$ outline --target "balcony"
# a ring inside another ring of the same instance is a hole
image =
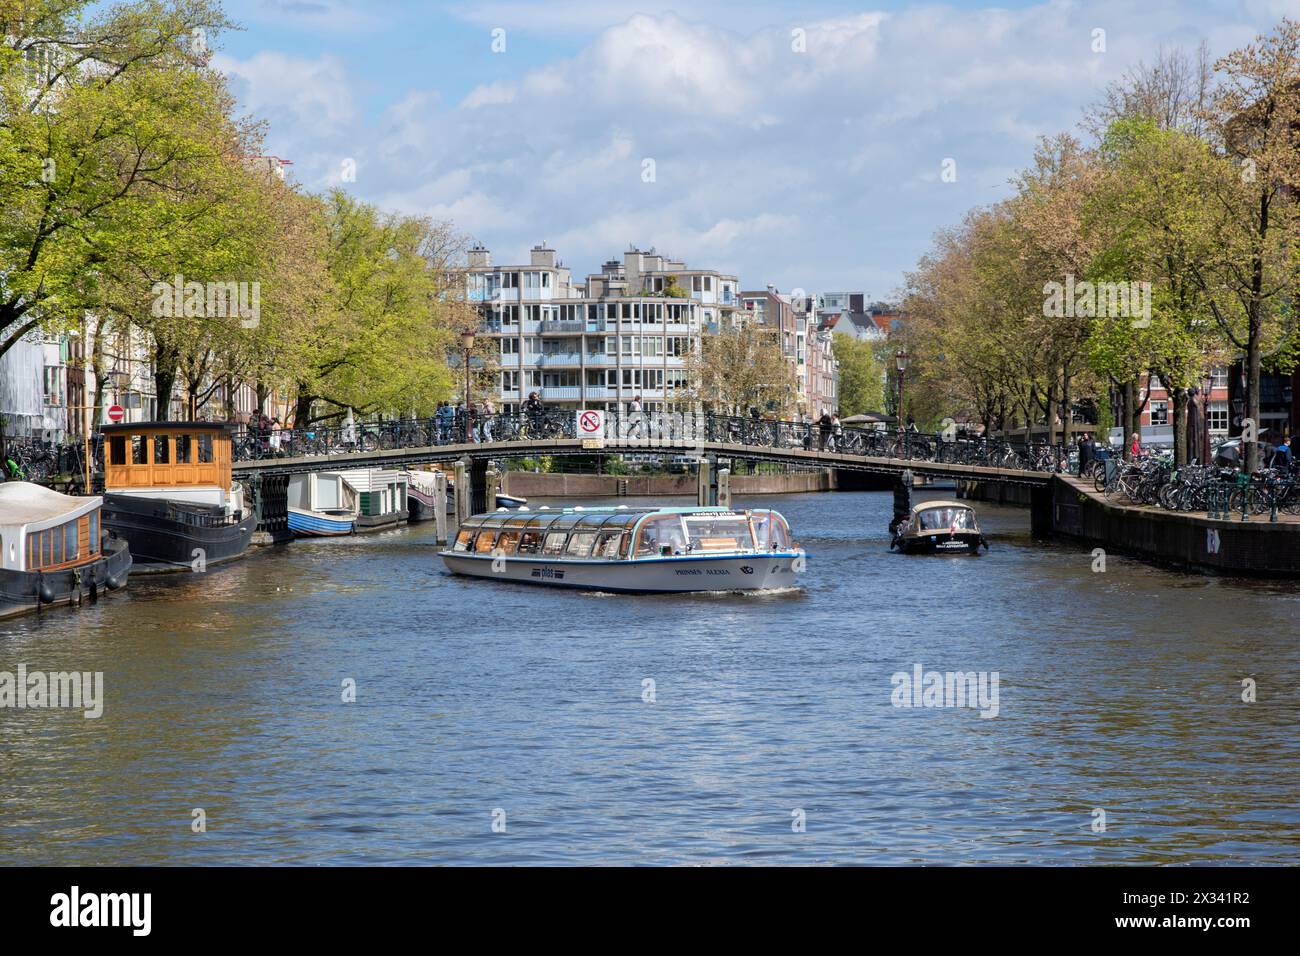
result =
[[[543,401],[551,401],[574,400],[581,398],[581,387],[577,386],[565,386],[561,387],[544,387],[537,390],[540,396]]]
[[[582,355],[578,352],[557,352],[553,353],[546,353],[536,356],[536,365],[541,367],[564,366],[577,366],[582,364]]]
[[[540,333],[581,333],[587,331],[587,322],[583,320],[543,320],[540,324]]]

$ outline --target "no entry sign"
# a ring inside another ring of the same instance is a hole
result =
[[[604,412],[597,410],[578,410],[577,415],[577,436],[584,439],[591,438],[603,438],[605,433]]]
[[[125,413],[124,409],[119,405],[111,405],[107,410],[107,416],[111,423],[117,423],[123,420]]]

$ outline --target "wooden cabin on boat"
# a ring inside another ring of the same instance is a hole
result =
[[[256,516],[246,504],[243,488],[232,480],[232,424],[205,422],[142,422],[101,426],[105,439],[105,526],[127,539],[137,565],[150,570],[192,568],[200,557],[202,567],[242,555],[256,530]]]

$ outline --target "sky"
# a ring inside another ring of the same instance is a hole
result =
[[[291,161],[291,177],[313,192],[338,185],[384,209],[451,221],[459,231],[491,249],[494,263],[526,263],[530,247],[544,240],[580,278],[633,245],[738,276],[744,289],[865,291],[871,299],[893,300],[936,231],[958,223],[968,210],[1008,196],[1010,179],[1030,162],[1039,137],[1078,130],[1081,113],[1113,81],[1163,48],[1207,44],[1216,57],[1272,29],[1283,16],[1300,17],[1300,0],[1094,0],[950,4],[677,0],[489,0],[480,3],[401,0],[225,0],[225,10],[242,28],[217,39],[213,64],[225,73],[244,111],[268,121],[266,151]]]

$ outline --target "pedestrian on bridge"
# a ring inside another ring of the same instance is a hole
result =
[[[820,418],[818,419],[819,435],[819,451],[825,451],[829,439],[830,439],[834,425],[834,420],[827,409],[823,409]]]

